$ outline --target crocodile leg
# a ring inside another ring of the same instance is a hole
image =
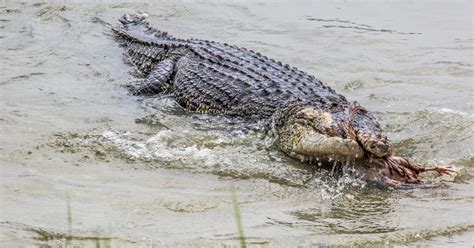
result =
[[[130,89],[131,94],[136,95],[150,95],[157,94],[165,90],[168,82],[169,82],[173,74],[175,63],[173,60],[166,59],[168,60],[164,60],[155,66],[154,70],[151,72],[145,82],[137,86],[131,86]]]

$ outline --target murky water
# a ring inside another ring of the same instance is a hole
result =
[[[146,12],[154,26],[179,37],[196,37],[232,43],[252,49],[310,72],[351,100],[356,100],[375,112],[389,136],[394,141],[397,154],[407,156],[423,164],[452,163],[473,173],[474,112],[473,107],[473,40],[472,3],[468,1],[442,4],[412,3],[383,4],[369,3],[253,2],[227,3],[223,2],[103,3],[80,3],[4,2],[0,5],[0,144],[1,186],[0,239],[3,247],[39,245],[127,246],[160,245],[196,245],[208,246],[239,245],[239,240],[230,190],[234,184],[240,206],[243,229],[248,244],[264,246],[388,246],[471,247],[474,243],[474,183],[469,177],[437,188],[399,191],[386,191],[367,187],[350,167],[336,175],[287,158],[255,127],[248,127],[228,118],[185,113],[167,96],[143,99],[129,96],[123,86],[134,78],[131,68],[123,63],[120,49],[107,30],[123,13]]]

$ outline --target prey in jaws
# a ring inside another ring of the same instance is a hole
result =
[[[379,124],[374,116],[356,102],[341,106],[337,104],[321,105],[315,108],[313,104],[301,105],[284,114],[287,118],[277,124],[278,136],[278,144],[281,150],[293,157],[311,161],[332,159],[344,161],[349,160],[366,167],[365,180],[380,185],[389,186],[397,188],[412,188],[422,184],[418,174],[423,172],[434,171],[440,175],[453,172],[450,166],[444,167],[425,168],[404,157],[392,156],[392,146],[390,141],[383,133]]]

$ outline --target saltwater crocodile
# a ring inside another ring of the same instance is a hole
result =
[[[180,39],[151,27],[144,17],[136,15],[125,15],[119,20],[120,24],[113,29],[115,36],[125,49],[127,58],[146,78],[140,85],[129,87],[133,95],[152,95],[162,93],[168,93],[174,96],[180,106],[190,111],[239,117],[252,121],[262,121],[273,128],[278,147],[289,156],[303,160],[327,160],[331,159],[361,161],[369,168],[367,179],[391,186],[419,184],[418,174],[423,171],[432,170],[445,174],[449,169],[439,167],[427,169],[419,166],[404,158],[392,156],[390,140],[384,135],[374,115],[355,102],[351,102],[311,75],[296,68],[269,58],[257,52],[233,45],[198,39]]]

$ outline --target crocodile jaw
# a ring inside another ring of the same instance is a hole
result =
[[[297,153],[309,156],[318,156],[334,158],[344,158],[348,160],[360,159],[364,157],[364,151],[356,141],[349,139],[338,137],[329,137],[323,134],[318,133],[314,131],[306,131],[301,137],[301,138],[293,147],[293,151]]]
[[[293,123],[285,128],[280,134],[278,142],[281,150],[288,154],[290,156],[296,158],[306,157],[323,159],[355,160],[364,158],[365,151],[355,140],[334,136],[333,137],[320,133],[308,126],[302,125],[297,123]]]

